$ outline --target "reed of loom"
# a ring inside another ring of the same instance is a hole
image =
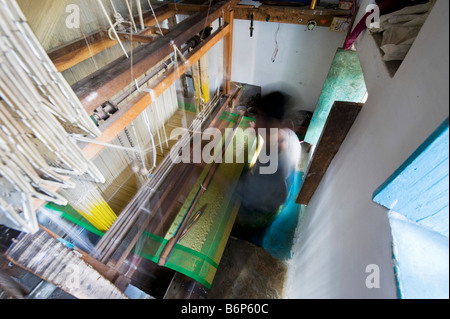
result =
[[[138,240],[140,239],[139,234],[142,234],[144,230],[153,234],[159,234],[162,229],[167,223],[171,223],[172,212],[176,212],[175,207],[178,203],[177,198],[182,197],[185,191],[190,189],[188,184],[178,185],[172,188],[179,180],[188,181],[198,173],[192,165],[186,164],[190,166],[178,165],[173,168],[161,187],[166,187],[165,185],[169,184],[170,192],[170,196],[167,196],[167,188],[156,204],[151,210],[151,214],[145,218],[138,218],[135,224],[134,230],[126,234],[121,241],[120,246],[116,248],[112,255],[108,260],[108,265],[114,269],[119,270]],[[231,104],[228,96],[225,102],[219,110],[216,109],[215,115],[220,114]],[[156,215],[156,210],[161,208],[164,200],[168,199],[168,205],[164,207],[163,215]],[[218,116],[211,120],[209,127],[215,127],[218,120]],[[218,129],[225,129],[226,125],[225,120],[218,123]],[[191,156],[196,146],[191,147]],[[141,208],[147,213],[150,213],[147,209]],[[143,211],[140,215],[143,215]]]
[[[113,262],[113,266],[111,262],[110,265],[118,271],[128,256],[143,233],[145,229],[151,220],[153,216],[152,212],[148,212],[148,215],[144,222],[140,225],[138,230],[131,240],[128,244],[126,249],[122,253],[121,251],[121,256],[118,260]],[[165,190],[163,194],[159,199],[156,205],[152,209],[152,211],[157,211],[166,198],[172,190],[174,184],[170,184]]]
[[[142,208],[156,192],[175,164],[171,160],[170,156],[166,156],[155,170],[153,177],[148,180],[141,188],[120,214],[115,222],[97,244],[95,250],[96,258],[101,262],[106,263],[110,257],[115,251],[136,221]],[[220,95],[215,95],[197,116],[187,131],[170,150],[176,152],[182,149],[191,139],[195,128],[193,127],[194,123],[202,123],[208,119],[213,111],[215,106],[220,101]]]
[[[149,198],[147,202],[152,211],[141,206],[139,216],[134,223],[136,231],[130,231],[125,235],[121,241],[120,246],[115,249],[108,260],[108,265],[118,271],[140,238],[144,230],[153,234],[158,234],[169,220],[174,208],[178,203],[176,199],[182,194],[184,189],[186,189],[185,184],[179,185],[180,180],[190,180],[195,173],[191,166],[179,165],[175,165],[170,171],[160,187],[163,189],[162,194],[154,206],[150,206],[153,198]],[[163,215],[157,215],[158,210],[160,210],[165,202],[170,203],[168,207],[164,207]],[[191,157],[193,151],[196,147],[196,143],[191,149]],[[192,131],[201,129],[201,124],[194,129]],[[153,197],[162,191],[158,190]],[[158,220],[157,216],[162,219]],[[145,220],[141,217],[144,216]]]
[[[197,204],[201,197],[206,191],[214,176],[218,168],[221,163],[217,163],[217,159],[222,156],[229,145],[233,140],[239,126],[245,114],[242,112],[237,121],[235,125],[232,133],[228,140],[223,145],[221,153],[218,154],[215,160],[213,165],[209,169],[207,174],[200,186],[187,212],[183,218],[183,220],[179,228],[171,239],[168,241],[160,255],[158,262],[159,265],[164,266],[166,263],[175,245],[179,240],[182,234],[189,222],[193,214]]]
[[[138,192],[135,196],[133,201],[130,202],[120,215],[117,221],[105,235],[96,247],[97,254],[103,255],[100,260],[105,262],[115,250],[132,225],[134,224],[138,217],[139,210],[143,205],[156,191],[173,166],[173,164],[169,157],[165,157],[156,170],[154,175]],[[175,150],[180,149],[187,143],[190,141],[190,133],[193,129],[192,124],[190,129],[174,146]],[[202,118],[206,119],[214,106],[214,100],[213,103],[206,107],[203,113],[196,116],[200,119]]]

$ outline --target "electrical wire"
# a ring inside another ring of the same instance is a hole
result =
[[[278,39],[277,41],[278,34],[281,24],[280,22],[276,31],[274,39],[275,39],[275,48],[271,58],[272,63],[274,63],[276,59],[279,50]]]

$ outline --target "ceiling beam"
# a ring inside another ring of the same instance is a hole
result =
[[[262,5],[257,8],[253,6],[245,5],[238,5],[234,8],[235,14],[235,19],[247,20],[251,20],[253,15],[253,21],[260,21],[306,25],[310,20],[315,20],[318,26],[330,27],[334,17],[341,16],[339,17],[351,16],[351,11],[347,10],[333,10],[321,8],[317,8],[313,10],[302,7],[286,6]]]
[[[52,50],[48,54],[50,58],[59,72],[62,72],[80,63],[101,52],[118,44],[117,40],[111,40],[106,31],[101,31],[86,36],[80,39],[67,43],[62,46]],[[155,14],[159,22],[163,21],[175,15],[175,11],[171,10],[168,5],[164,5],[155,9]],[[146,26],[151,27],[156,25],[156,21],[150,9],[144,14],[144,22]]]

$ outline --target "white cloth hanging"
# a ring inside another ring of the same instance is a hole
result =
[[[380,48],[383,52],[383,57],[381,58],[385,61],[403,60],[414,42],[431,10],[435,1],[430,1],[429,3],[406,7],[402,9],[380,17],[380,24],[379,28],[371,28],[369,32],[382,34],[382,42]]]

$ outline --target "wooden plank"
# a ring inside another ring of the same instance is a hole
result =
[[[159,19],[166,19],[172,15],[173,15],[173,11],[169,8],[167,4],[163,4],[157,7],[154,7],[154,12],[159,21],[161,20]],[[146,25],[150,22],[148,21],[154,20],[154,18],[152,10],[147,11],[143,13],[143,18]],[[135,15],[134,17],[137,22],[138,16],[139,15]]]
[[[331,24],[335,16],[347,16],[351,15],[351,11],[343,10],[337,10],[317,9],[313,10],[309,9],[304,9],[303,7],[283,6],[278,6],[262,5],[257,8],[251,8],[247,6],[239,6],[239,5],[234,8],[235,14],[235,19],[250,20],[253,13],[253,21],[260,21],[306,25],[310,20],[314,20],[317,22],[317,26],[329,27]]]
[[[143,43],[151,43],[162,36],[161,35],[157,33],[161,30],[160,29],[154,26],[149,26],[151,27],[147,27],[136,34],[132,33],[122,32],[117,32],[118,35],[121,40],[126,41],[133,41]],[[161,28],[162,34],[165,35],[169,33],[170,31],[169,29]]]
[[[221,1],[212,6],[209,14],[204,11],[196,14],[188,18],[173,28],[169,34],[164,37],[158,39],[150,44],[143,45],[133,51],[133,73],[135,78],[138,78],[173,52],[173,45],[180,47],[194,36],[200,32],[208,25],[221,16],[223,11],[229,11],[238,0],[230,0],[228,1]],[[94,110],[130,84],[130,60],[123,56],[95,72],[90,76],[74,84],[72,88],[84,106],[87,112],[91,114]]]
[[[353,124],[363,105],[362,103],[344,102],[336,101],[333,106],[330,112],[320,139],[315,149],[311,159],[297,198],[296,203],[306,205],[308,205],[333,159],[337,153],[346,136]]]
[[[140,113],[152,103],[152,98],[149,93],[144,92],[132,101],[122,107],[119,111],[112,115],[108,125],[103,131],[101,136],[97,140],[98,142],[109,143],[135,119],[139,116]],[[157,83],[150,87],[153,91],[153,98],[157,98],[181,76],[208,51],[213,46],[221,39],[231,31],[228,25],[214,33],[208,41],[201,44],[192,52],[187,56],[187,61],[177,68],[173,68],[165,74],[163,76]],[[96,144],[88,144],[83,150],[84,154],[90,159],[92,159],[102,150],[104,146]]]

